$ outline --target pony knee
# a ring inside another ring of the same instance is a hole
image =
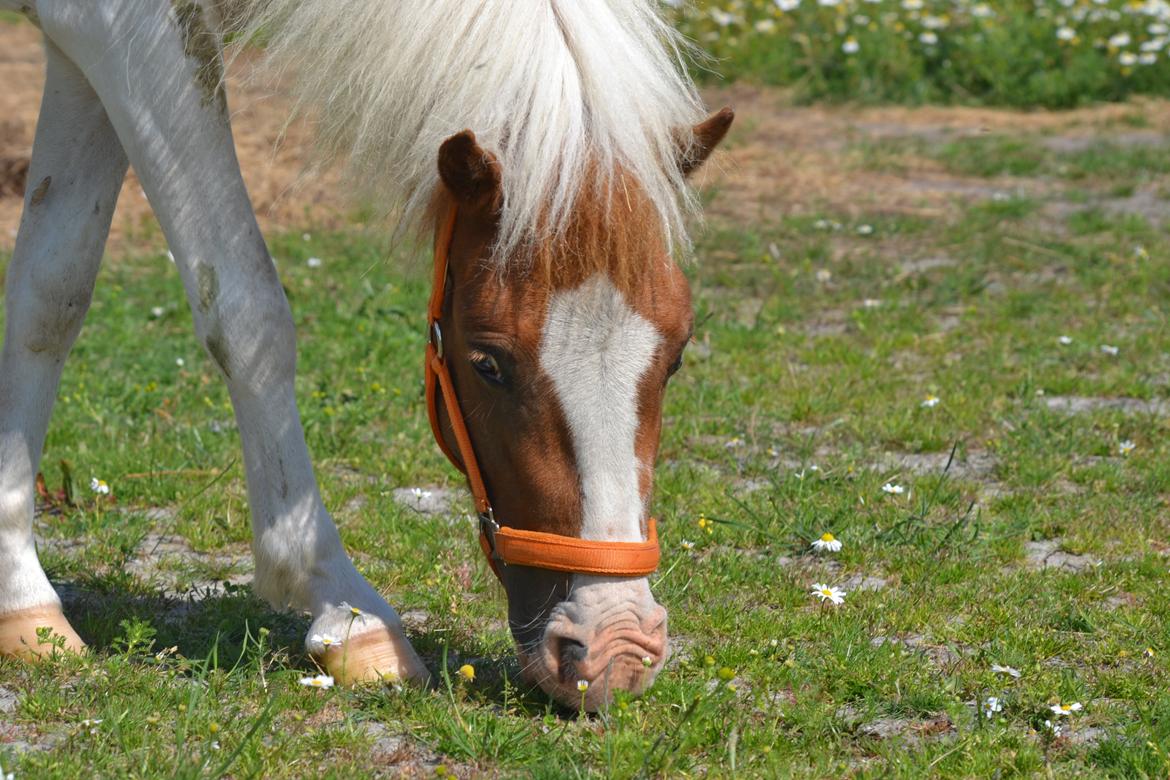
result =
[[[14,268],[8,283],[12,292],[9,296],[10,331],[27,352],[62,359],[67,354],[79,333],[91,300],[93,285],[88,278],[69,278],[68,273],[53,278],[37,273],[35,267],[24,274]]]
[[[226,290],[221,287],[216,265],[205,264],[197,267],[195,274],[195,308],[197,334],[202,345],[233,391],[242,391],[260,395],[277,383],[292,382],[295,374],[295,328],[290,309],[278,282],[271,284],[234,284]]]

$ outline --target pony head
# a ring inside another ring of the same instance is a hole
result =
[[[694,324],[688,282],[671,256],[669,238],[658,211],[633,178],[619,170],[583,185],[560,229],[508,250],[523,257],[496,258],[506,172],[490,149],[482,148],[470,130],[448,138],[439,149],[437,213],[457,213],[450,239],[441,325],[446,364],[496,518],[502,526],[594,541],[641,542],[646,536],[664,396],[669,379],[679,368]],[[567,706],[598,710],[620,689],[638,693],[650,685],[668,657],[667,612],[653,597],[647,577],[616,577],[564,572],[519,565],[502,565],[499,572],[508,598],[509,622],[525,677]],[[734,116],[730,108],[681,133],[675,164],[685,176],[698,169],[727,132]],[[451,452],[459,453],[449,414],[437,403],[439,432]]]

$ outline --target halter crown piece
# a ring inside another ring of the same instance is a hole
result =
[[[509,564],[564,572],[621,577],[643,577],[657,570],[660,556],[655,519],[648,519],[647,541],[641,542],[616,542],[587,540],[562,535],[511,528],[498,524],[492,508],[445,358],[440,320],[443,313],[449,256],[457,213],[456,205],[452,205],[436,237],[434,253],[434,282],[428,310],[429,341],[426,348],[425,391],[431,428],[439,447],[455,467],[466,473],[480,523],[480,544],[494,573],[502,580],[500,567]],[[459,460],[445,442],[439,422],[437,397],[440,389],[460,455]]]

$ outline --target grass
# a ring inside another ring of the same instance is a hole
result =
[[[1118,0],[769,0],[695,0],[691,2],[669,2],[671,22],[709,55],[694,70],[704,80],[737,79],[788,87],[803,99],[916,104],[934,102],[1063,108],[1140,94],[1166,95],[1168,14],[1162,7]]]
[[[1166,398],[1170,356],[1170,244],[1160,226],[1092,206],[1116,187],[1141,183],[1144,168],[1106,161],[1073,179],[1085,207],[1054,221],[1046,195],[989,199],[951,210],[948,219],[825,213],[761,224],[715,223],[699,240],[700,263],[690,269],[698,320],[695,342],[669,393],[655,498],[665,555],[653,592],[670,609],[674,657],[649,694],[588,718],[562,712],[517,680],[502,598],[458,505],[447,517],[426,517],[392,500],[395,487],[460,485],[429,437],[419,372],[428,269],[387,260],[382,241],[362,231],[277,235],[270,241],[295,313],[300,341],[299,399],[324,495],[363,571],[411,620],[413,641],[442,681],[436,690],[310,690],[296,683],[311,667],[302,649],[305,617],[271,612],[242,584],[215,584],[249,570],[247,508],[237,440],[225,390],[193,338],[177,275],[148,231],[106,264],[85,330],[67,367],[43,462],[48,490],[70,485],[77,501],[40,514],[41,557],[94,655],[32,667],[0,660],[0,701],[16,699],[0,726],[0,764],[20,777],[300,777],[310,773],[349,778],[406,768],[430,774],[624,777],[685,775],[826,777],[1029,776],[1165,777],[1170,771],[1170,604],[1165,597],[1170,533]],[[1032,141],[991,136],[972,155],[935,146],[925,150],[971,175],[998,175],[1006,158],[1019,176],[1046,176],[1064,161]],[[814,581],[846,588],[844,606],[819,607],[808,593]],[[1046,725],[1053,702],[1082,702],[1059,738]],[[845,543],[834,557],[812,555],[808,544],[827,530]],[[100,499],[87,489],[91,476],[108,481],[113,497]],[[454,671],[465,662],[477,668],[475,683],[460,682]],[[993,719],[979,714],[990,695],[1004,703]],[[1016,667],[1019,679],[992,672],[992,663]]]

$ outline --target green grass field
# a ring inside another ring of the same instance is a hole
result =
[[[821,213],[757,225],[715,220],[698,239],[698,263],[690,269],[697,309],[696,340],[669,394],[654,510],[663,520],[664,561],[652,589],[670,611],[673,657],[650,693],[592,717],[563,712],[516,680],[502,594],[478,553],[461,486],[429,438],[420,370],[427,267],[388,261],[383,240],[363,229],[273,236],[271,243],[294,309],[300,337],[299,399],[325,497],[362,569],[406,616],[413,642],[442,681],[436,691],[306,689],[303,616],[275,614],[250,595],[247,509],[236,435],[225,391],[194,339],[177,276],[149,228],[128,243],[146,248],[108,258],[88,322],[67,368],[43,463],[48,495],[70,486],[75,505],[47,499],[37,520],[43,560],[93,655],[34,667],[0,660],[0,765],[18,777],[363,777],[376,772],[427,775],[814,777],[1166,776],[1170,771],[1170,600],[1166,595],[1170,548],[1168,431],[1170,248],[1157,196],[1143,215],[1113,208],[1170,166],[1167,148],[1093,145],[1093,153],[1053,151],[1038,138],[986,135],[971,139],[859,143],[850,151],[857,171],[896,170],[911,155],[973,178],[1015,175],[1048,195],[999,194],[956,202],[943,218]],[[417,487],[455,497],[449,510],[423,515],[393,491]],[[842,606],[820,605],[809,589],[817,582],[846,590]],[[813,554],[809,543],[829,531],[844,543],[839,554]],[[92,477],[111,485],[109,498],[90,491]],[[477,670],[471,684],[454,674],[466,662]],[[1081,707],[1061,717],[1049,709],[1059,703]]]

